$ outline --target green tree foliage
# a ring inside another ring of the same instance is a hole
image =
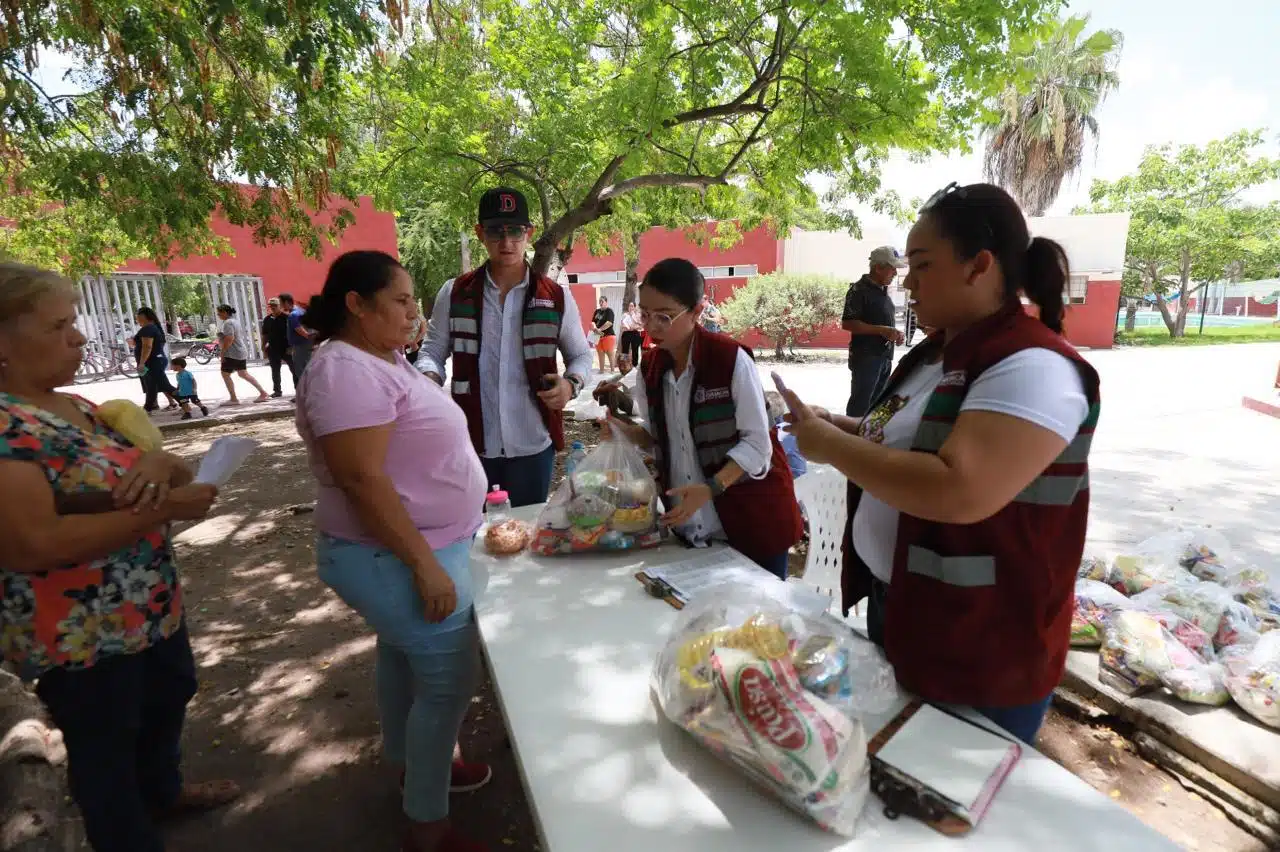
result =
[[[1148,147],[1136,173],[1111,182],[1095,180],[1090,190],[1091,205],[1087,212],[1131,212],[1126,255],[1125,294],[1153,294],[1171,337],[1183,337],[1191,296],[1211,282],[1228,278],[1243,280],[1274,276],[1280,263],[1280,202],[1257,204],[1241,200],[1249,190],[1280,180],[1280,160],[1258,155],[1257,150],[1263,143],[1262,131],[1241,131],[1203,146],[1188,145]]]
[[[342,149],[353,142],[357,128],[343,121],[344,72],[366,61],[382,33],[401,24],[404,10],[400,0],[259,0],[249,3],[213,0],[0,0],[0,184],[7,194],[31,194],[37,201],[72,206],[67,216],[93,227],[79,232],[80,246],[57,259],[69,272],[106,268],[119,253],[121,233],[143,245],[145,254],[163,263],[171,255],[207,251],[211,242],[209,216],[219,207],[233,224],[250,227],[260,241],[299,240],[313,256],[319,253],[322,235],[340,232],[352,217],[342,205],[317,228],[308,213],[329,206],[331,172]],[[11,241],[29,259],[40,260],[47,223],[19,217],[12,224],[31,233]],[[40,75],[40,65],[56,52],[71,65],[61,90]]]
[[[451,214],[443,204],[427,204],[398,212],[397,217],[398,243],[400,260],[414,281],[415,294],[425,311],[429,313],[436,295],[446,281],[458,275],[463,267],[462,242],[466,239],[468,257],[477,259],[483,257],[483,248],[474,235],[474,228],[466,220]]]
[[[776,357],[783,358],[785,347],[792,347],[811,338],[826,326],[840,319],[847,285],[829,276],[771,273],[752,278],[719,306],[727,329],[736,334],[756,330],[774,342]]]
[[[165,275],[161,282],[161,294],[163,299],[166,318],[176,320],[177,317],[212,316],[213,312],[209,301],[208,288],[203,277],[198,275]]]
[[[1118,30],[1099,30],[1085,36],[1089,16],[1073,16],[1057,22],[1019,50],[1019,79],[1005,87],[998,117],[988,128],[984,167],[986,178],[1010,191],[1029,215],[1041,216],[1055,201],[1065,178],[1079,171],[1089,136],[1097,140],[1099,128],[1094,113],[1110,91],[1120,83],[1116,70],[1124,38]]]
[[[1060,5],[1056,0],[949,0],[944,12],[917,0],[891,0],[861,5],[812,0],[616,0],[524,2],[520,0],[443,0],[407,27],[404,48],[358,80],[361,125],[372,128],[349,160],[349,179],[364,188],[377,186],[381,201],[400,209],[438,199],[468,218],[478,190],[502,181],[528,190],[540,230],[534,249],[534,268],[549,270],[584,232],[601,238],[621,232],[608,221],[630,198],[643,225],[679,226],[694,205],[699,219],[733,220],[744,230],[766,220],[786,231],[795,211],[816,201],[804,178],[815,172],[834,174],[838,192],[874,202],[881,196],[879,166],[894,148],[920,154],[966,145],[974,119],[1000,90],[1011,69],[1010,39],[1032,31]]]
[[[114,216],[97,204],[76,200],[62,204],[38,191],[0,193],[0,257],[63,271],[99,273],[112,270],[120,261],[145,254],[145,247],[125,234]]]

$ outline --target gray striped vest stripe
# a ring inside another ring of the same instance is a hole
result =
[[[944,557],[934,551],[915,545],[909,545],[907,557],[907,571],[913,574],[930,577],[946,584],[961,587],[978,587],[995,585],[996,581],[995,559],[991,556],[962,556]]]

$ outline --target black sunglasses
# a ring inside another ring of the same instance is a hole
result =
[[[939,205],[944,200],[953,195],[962,201],[969,197],[968,188],[960,185],[953,181],[933,194],[918,211],[922,216]],[[986,209],[982,209],[976,212],[981,220],[986,239],[985,247],[991,248],[995,238],[994,229],[987,217]]]
[[[504,238],[518,238],[524,236],[528,230],[528,226],[513,224],[493,224],[484,226],[484,233],[487,238],[493,240],[500,240]]]
[[[967,198],[967,190],[959,185],[957,181],[953,181],[929,197],[919,210],[920,213],[924,213],[935,207],[943,200],[950,195],[954,193],[961,199]]]

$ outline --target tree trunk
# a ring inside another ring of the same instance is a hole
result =
[[[638,279],[638,269],[639,257],[637,244],[635,248],[625,259],[625,281],[622,307],[624,311],[630,303],[637,301]]]
[[[473,270],[470,251],[470,235],[465,228],[460,230],[460,244],[461,266],[460,275]]]
[[[562,248],[553,240],[548,240],[546,233],[534,242],[534,255],[530,266],[535,273],[545,275],[553,280],[558,280],[561,271],[571,258],[573,250],[571,246],[567,248]]]
[[[1124,328],[1126,332],[1133,332],[1136,328],[1137,300],[1128,298],[1126,307]]]
[[[1162,316],[1164,322],[1171,337],[1177,337],[1176,328],[1177,323],[1175,317],[1170,311],[1169,306],[1162,294],[1156,293],[1156,305]]]
[[[65,753],[60,732],[48,725],[41,705],[19,680],[7,672],[0,669],[0,741],[6,745],[0,755],[0,852],[68,852],[83,848],[84,840],[82,825],[75,807],[67,802],[63,768]]]
[[[784,337],[779,337],[775,342],[775,358],[781,362],[785,357],[784,348],[786,342]]]

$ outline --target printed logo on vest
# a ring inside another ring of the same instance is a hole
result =
[[[531,302],[531,307],[554,308],[555,304],[554,300],[534,298]]]
[[[967,377],[965,370],[954,370],[945,373],[939,382],[938,387],[948,387],[965,386]]]
[[[729,387],[707,388],[699,386],[694,390],[693,401],[697,404],[702,404],[705,402],[732,398],[731,390]]]
[[[504,213],[512,213],[516,212],[517,206],[517,202],[514,195],[507,193],[503,193],[499,195],[499,212]]]

